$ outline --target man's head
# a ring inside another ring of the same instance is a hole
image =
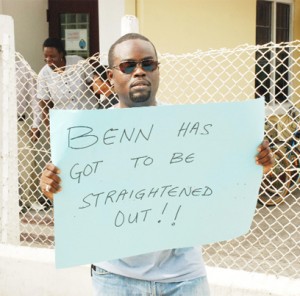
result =
[[[157,53],[155,48],[151,41],[142,35],[134,33],[129,33],[118,39],[110,48],[108,56],[109,65],[108,76],[110,81],[114,88],[114,90],[118,95],[120,102],[120,106],[123,108],[128,107],[151,106],[156,105],[156,95],[159,84],[159,71],[157,59]]]

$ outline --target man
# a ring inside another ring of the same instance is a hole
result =
[[[92,277],[95,295],[173,295],[186,295],[190,296],[199,295],[208,296],[209,292],[205,269],[200,248],[193,247],[177,249],[165,250],[142,255],[105,262],[95,263],[92,267]],[[126,108],[157,105],[156,96],[159,84],[159,70],[156,51],[154,45],[144,36],[137,34],[127,34],[120,38],[111,46],[108,57],[109,61],[108,77],[120,101],[116,108]],[[53,199],[53,194],[61,190],[60,184],[59,169],[52,164],[48,164],[43,172],[41,180],[41,188],[49,198]],[[263,166],[266,173],[272,166],[273,160],[267,141],[259,146],[259,152],[256,158],[257,163]]]

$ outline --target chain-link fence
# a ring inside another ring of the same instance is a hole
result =
[[[258,199],[257,209],[250,232],[246,235],[230,241],[213,244],[204,247],[204,254],[207,265],[287,276],[293,278],[300,277],[300,239],[299,158],[300,152],[299,148],[300,64],[300,43],[296,41],[283,44],[269,44],[261,46],[243,46],[233,49],[224,49],[180,55],[159,54],[161,79],[158,97],[160,101],[177,104],[190,103],[200,103],[252,99],[264,95],[266,102],[266,137],[270,142],[276,158],[276,163],[272,171],[264,177]],[[105,81],[105,68],[99,66],[100,56],[95,56],[87,60],[78,60],[64,69],[48,69],[38,76],[32,70],[20,54],[16,54],[18,118],[19,168],[20,220],[21,229],[20,240],[23,245],[47,247],[52,248],[54,243],[53,234],[53,206],[43,195],[39,188],[39,176],[43,167],[50,159],[48,124],[48,108],[75,109],[108,108],[118,102],[110,86]]]

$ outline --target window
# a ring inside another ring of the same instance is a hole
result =
[[[90,24],[90,15],[87,13],[64,13],[60,14],[60,30],[61,30],[60,34],[61,38],[64,43],[67,54],[68,55],[78,55],[83,57],[84,58],[88,58],[90,54],[89,43],[90,43],[89,38],[90,34],[89,30]],[[78,32],[82,31],[86,31],[85,38],[87,43],[86,44],[87,46],[80,50],[78,49],[69,49],[67,45],[66,38],[66,30],[69,29],[78,30]]]
[[[289,91],[288,86],[289,74],[288,70],[289,66],[289,54],[288,49],[283,47],[276,49],[276,52],[266,49],[256,53],[256,79],[255,83],[256,91],[256,97],[264,95],[267,102],[273,101],[282,102],[287,100]],[[271,1],[267,0],[258,0],[257,3],[256,26],[256,44],[262,45],[271,42],[278,43],[290,41],[291,11],[292,1],[284,0],[275,0]]]

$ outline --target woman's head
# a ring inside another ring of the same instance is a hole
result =
[[[52,68],[52,69],[65,66],[65,61],[66,52],[64,48],[63,42],[58,38],[48,38],[44,41],[43,46],[44,61]]]
[[[107,72],[108,66],[104,65],[99,65],[95,70],[93,74],[93,85],[92,85],[94,93],[106,96],[107,97],[111,95],[112,93],[111,86],[107,76]]]

